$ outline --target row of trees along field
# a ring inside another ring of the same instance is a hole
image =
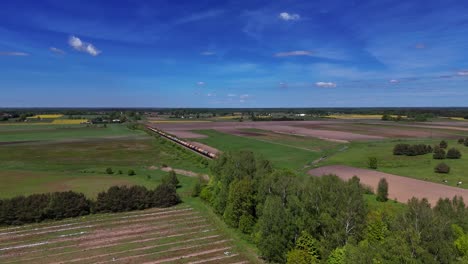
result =
[[[250,151],[238,153],[225,153],[213,162],[211,169],[212,177],[208,185],[201,188],[200,197],[208,202],[230,227],[239,229],[257,245],[262,257],[269,262],[282,263],[451,263],[468,261],[468,212],[462,199],[459,198],[440,200],[432,209],[427,200],[411,199],[403,210],[397,210],[391,206],[383,206],[371,211],[363,195],[370,190],[362,187],[357,177],[344,181],[335,176],[313,177],[299,177],[290,171],[273,169],[269,161],[256,157]]]
[[[142,186],[113,186],[106,191],[99,193],[96,200],[87,199],[84,194],[71,191],[42,194],[35,194],[27,196],[20,196],[9,199],[4,199],[0,200],[0,225],[18,225],[28,223],[40,222],[49,219],[55,220],[86,215],[96,213],[121,212],[151,208],[156,207],[167,207],[175,205],[179,203],[180,199],[176,192],[176,186],[169,182],[164,182],[153,190],[149,190]]]

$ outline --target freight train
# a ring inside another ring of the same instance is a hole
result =
[[[147,126],[147,130],[148,129],[172,141],[185,147],[202,155],[211,159],[212,159],[216,158],[216,154],[205,150],[204,149],[189,143],[167,133],[159,129]]]

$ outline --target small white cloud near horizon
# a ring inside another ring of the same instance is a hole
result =
[[[330,82],[317,82],[314,84],[318,87],[323,88],[334,88],[338,85],[336,83]]]
[[[64,51],[55,47],[51,47],[48,49],[52,52],[60,55],[64,55],[65,53]]]
[[[73,36],[71,36],[68,42],[71,47],[78,51],[87,53],[91,55],[92,56],[96,56],[100,54],[102,52],[96,48],[93,44],[81,41],[82,40],[77,37]]]
[[[309,51],[303,50],[295,50],[297,51],[280,52],[279,52],[273,55],[276,57],[282,57],[299,56],[312,56],[313,53]]]
[[[462,71],[458,71],[457,74],[459,76],[468,76],[468,70],[460,70]]]
[[[426,47],[427,46],[423,43],[419,43],[415,45],[415,48],[418,49],[425,49]]]
[[[200,53],[202,54],[200,55],[207,56],[211,56],[216,55],[216,53],[211,51],[205,51]]]
[[[278,17],[283,20],[286,21],[296,21],[300,19],[300,15],[298,14],[294,14],[290,13],[292,14],[285,12],[281,12],[283,13],[280,13]]]
[[[391,79],[389,82],[389,83],[393,84],[397,84],[401,82],[400,81],[396,79]]]
[[[288,88],[288,84],[285,82],[280,82],[279,85],[280,88]]]
[[[206,84],[205,82],[201,81],[197,82],[198,87],[199,86],[202,86]]]
[[[24,52],[0,52],[0,56],[29,56],[29,54]]]
[[[217,95],[213,93],[208,93],[207,96],[210,97],[214,97]]]
[[[236,97],[238,95],[234,94],[231,94],[231,93],[226,96],[231,97]]]

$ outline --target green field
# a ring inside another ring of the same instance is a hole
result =
[[[363,168],[367,168],[367,163],[368,157],[377,157],[378,161],[378,170],[384,172],[423,180],[427,180],[440,183],[444,180],[448,180],[448,185],[456,186],[457,181],[463,181],[461,187],[468,188],[468,148],[456,142],[456,140],[447,140],[449,145],[448,148],[454,147],[458,149],[462,152],[462,158],[457,160],[446,159],[442,160],[433,160],[432,154],[428,154],[419,156],[397,156],[393,155],[393,149],[394,145],[399,143],[418,144],[427,144],[434,145],[438,144],[440,140],[429,140],[392,140],[368,142],[354,142],[349,144],[349,148],[345,151],[333,155],[326,160],[320,163],[320,166],[337,164]],[[434,172],[434,167],[441,162],[448,164],[451,168],[450,174],[439,174]]]
[[[80,191],[91,197],[113,185],[130,184],[138,184],[153,188],[158,184],[165,172],[159,170],[163,165],[193,171],[199,173],[207,173],[207,166],[200,163],[204,158],[162,139],[152,137],[141,131],[128,129],[125,125],[112,125],[105,128],[89,128],[80,126],[70,129],[62,129],[54,127],[24,126],[12,128],[11,126],[0,126],[1,142],[6,142],[0,148],[0,198],[11,197],[16,195],[69,190]],[[136,172],[136,176],[128,176],[127,172],[131,169]],[[110,167],[114,172],[111,176],[105,172]],[[13,143],[26,140],[30,142]],[[117,173],[122,170],[122,174]]]
[[[222,151],[234,151],[245,150],[252,151],[271,161],[274,166],[279,168],[302,169],[304,166],[321,157],[322,153],[319,151],[303,149],[293,145],[289,146],[287,144],[292,144],[291,141],[285,141],[269,142],[265,140],[258,140],[254,138],[232,135],[211,130],[202,130],[200,131],[193,131],[197,133],[207,135],[207,138],[194,139],[194,140],[216,148]]]

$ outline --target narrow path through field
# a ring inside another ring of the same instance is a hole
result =
[[[308,171],[309,175],[319,176],[332,174],[336,175],[345,180],[351,179],[354,176],[358,176],[362,183],[371,187],[376,190],[378,183],[381,178],[386,178],[389,185],[389,199],[396,199],[401,202],[406,202],[413,197],[422,198],[427,198],[432,205],[435,205],[439,198],[452,198],[455,196],[461,196],[466,201],[468,201],[468,190],[450,186],[399,176],[372,170],[356,168],[342,165],[334,165],[330,166],[325,166]]]

